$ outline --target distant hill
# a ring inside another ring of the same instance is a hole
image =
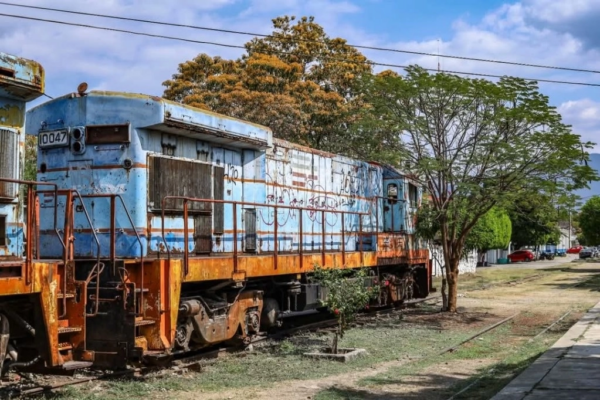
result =
[[[590,196],[596,195],[600,195],[600,181],[590,183],[590,189],[583,189],[576,191],[576,195],[577,194],[582,197],[582,202],[585,203]],[[600,154],[592,153],[590,157],[589,165],[593,168],[600,173]]]

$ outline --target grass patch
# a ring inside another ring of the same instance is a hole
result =
[[[579,289],[587,289],[593,291],[600,291],[600,275],[593,275],[588,279],[584,281],[576,286]]]
[[[514,352],[506,357],[503,361],[486,368],[474,376],[454,386],[448,390],[448,394],[457,393],[471,385],[466,391],[455,397],[456,400],[461,399],[485,400],[491,398],[503,388],[515,377],[522,372],[529,366],[553,344],[557,340],[562,336],[557,333],[551,333],[531,343],[526,343],[520,347],[518,352]]]
[[[484,268],[478,269],[476,274],[468,274],[460,275],[459,280],[459,292],[464,291],[478,290],[490,285],[505,283],[530,277],[535,275],[546,276],[562,272],[568,272],[572,267],[566,263],[565,265],[554,267],[547,269],[529,269],[527,264],[523,264],[523,268],[509,268],[505,269],[493,268],[488,269]],[[434,286],[441,288],[442,277],[433,278]]]
[[[356,391],[337,388],[332,388],[322,392],[315,399],[320,400],[325,399],[350,398],[354,395],[369,393],[369,390],[379,390],[386,386],[414,384],[414,376],[418,375],[421,381],[431,384],[419,391],[419,398],[448,398],[471,385],[474,385],[454,399],[489,399],[532,363],[566,332],[568,328],[579,319],[580,314],[574,314],[537,339],[530,341],[545,325],[539,325],[526,336],[522,336],[518,333],[523,328],[517,319],[461,346],[456,351],[442,355],[434,355],[412,363],[390,368],[386,372],[359,380],[358,385],[366,389]],[[434,366],[452,365],[453,361],[466,362],[470,360],[487,360],[492,361],[491,365],[478,368],[475,374],[466,379],[461,377],[443,378],[432,372]],[[536,316],[524,313],[519,317],[536,320]]]
[[[181,391],[212,392],[222,390],[249,387],[268,387],[275,383],[288,380],[302,380],[318,378],[360,370],[382,362],[395,360],[406,361],[423,356],[430,351],[440,351],[466,338],[477,330],[474,326],[469,329],[448,331],[421,321],[418,323],[402,320],[396,314],[393,318],[382,318],[350,330],[340,342],[340,347],[355,347],[364,348],[370,353],[349,363],[338,363],[325,360],[306,359],[302,354],[329,344],[331,339],[330,334],[309,334],[297,336],[259,348],[255,352],[239,356],[228,357],[208,367],[201,373],[191,373],[181,376],[170,376],[142,381],[129,380],[119,381],[96,382],[85,387],[73,387],[53,399],[95,399],[94,386],[101,386],[102,399],[127,399],[148,398],[160,391],[166,395],[170,392]],[[438,313],[430,317],[435,320]]]

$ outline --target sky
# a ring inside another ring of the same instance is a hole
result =
[[[55,8],[265,34],[271,33],[271,19],[281,15],[314,16],[316,22],[323,26],[329,36],[344,38],[351,44],[507,61],[594,70],[599,73],[586,73],[441,58],[441,68],[448,70],[600,84],[600,0],[523,0],[519,1],[479,0],[179,0],[12,0],[17,4]],[[164,89],[162,83],[176,73],[178,65],[201,53],[233,59],[243,54],[241,49],[161,39],[15,18],[23,16],[99,26],[243,46],[252,37],[185,28],[177,28],[24,8],[0,4],[0,51],[39,61],[46,69],[46,93],[53,98],[75,91],[79,83],[86,81],[90,89],[132,92],[161,96]],[[540,89],[558,109],[564,120],[585,140],[600,143],[600,87],[540,83]],[[361,50],[371,61],[403,65],[418,64],[427,68],[437,68],[438,58],[394,52]],[[40,99],[29,105],[35,105],[46,100]],[[593,150],[600,153],[600,144]]]

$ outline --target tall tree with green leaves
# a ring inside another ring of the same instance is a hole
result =
[[[600,244],[600,196],[593,196],[582,207],[578,217],[579,221],[579,225],[581,229],[585,244],[594,246]]]
[[[313,17],[304,17],[297,20],[293,17],[284,16],[273,19],[273,33],[266,37],[252,39],[245,46],[247,54],[237,60],[227,60],[202,53],[192,60],[181,63],[176,74],[171,79],[164,82],[164,97],[168,99],[258,123],[270,127],[277,137],[329,151],[343,151],[345,143],[344,137],[362,107],[361,99],[354,93],[355,81],[361,75],[372,70],[367,58],[343,39],[329,37],[321,26],[315,22]]]
[[[426,188],[430,197],[433,218],[439,225],[449,292],[447,311],[455,312],[457,307],[458,266],[466,246],[469,234],[480,219],[494,207],[511,203],[525,191],[560,192],[579,186],[598,178],[594,170],[580,162],[586,155],[581,149],[592,145],[584,142],[562,122],[561,117],[549,103],[548,97],[540,93],[536,83],[518,78],[505,77],[496,82],[461,77],[444,73],[431,74],[419,67],[412,66],[406,69],[406,75],[382,74],[378,76],[366,76],[362,84],[362,94],[369,105],[355,131],[354,140],[358,143],[362,137],[367,139],[363,145],[366,152],[376,150],[380,142],[402,162],[402,166]]]
[[[506,249],[511,241],[512,227],[511,221],[507,212],[494,206],[477,221],[470,233],[469,233],[465,242],[466,249],[473,249],[481,253],[494,249]]]
[[[514,248],[518,249],[525,246],[537,246],[545,244],[556,244],[560,239],[559,221],[563,213],[557,207],[552,200],[551,196],[542,193],[522,191],[519,196],[512,201],[509,207],[510,216],[513,226],[512,236],[511,240]]]

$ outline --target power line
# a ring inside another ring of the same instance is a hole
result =
[[[62,21],[38,18],[34,17],[0,13],[0,15],[5,17],[29,20],[59,24],[80,27],[102,30],[117,32],[150,37],[173,40],[188,42],[199,44],[206,44],[224,47],[245,49],[245,46],[225,44],[214,42],[189,39],[177,37],[154,34],[106,27]]]
[[[112,15],[92,13],[38,6],[26,5],[0,1],[0,5],[4,5],[16,7],[49,11],[113,19],[125,21],[146,23],[151,24],[217,32],[267,38],[272,37],[272,35],[240,31],[193,25],[175,23]],[[370,46],[347,44],[350,46],[359,49],[398,53],[463,60],[481,62],[537,68],[589,73],[600,74],[600,71],[585,69],[568,67],[516,62],[503,60],[488,59],[454,55],[450,55],[389,48]],[[303,42],[314,43],[318,43],[317,41],[305,39],[299,39]]]
[[[204,41],[164,35],[106,27],[77,23],[39,18],[19,15],[0,13],[0,16],[42,22],[93,29],[109,31],[169,40],[181,41],[190,43],[211,45],[215,46],[240,49],[245,49],[245,46],[208,41]],[[545,79],[529,78],[520,78],[529,81],[534,81],[548,83],[572,85],[596,87],[600,87],[600,84]],[[464,75],[476,76],[494,78],[501,78],[505,76],[499,75],[471,72],[444,70],[438,71],[437,69],[427,68],[422,68],[428,71]],[[405,65],[366,61],[367,64],[386,67],[405,69],[409,67]],[[351,63],[358,63],[358,61],[333,57],[324,57],[330,60]],[[274,51],[278,54],[288,55],[291,53],[280,51]]]

